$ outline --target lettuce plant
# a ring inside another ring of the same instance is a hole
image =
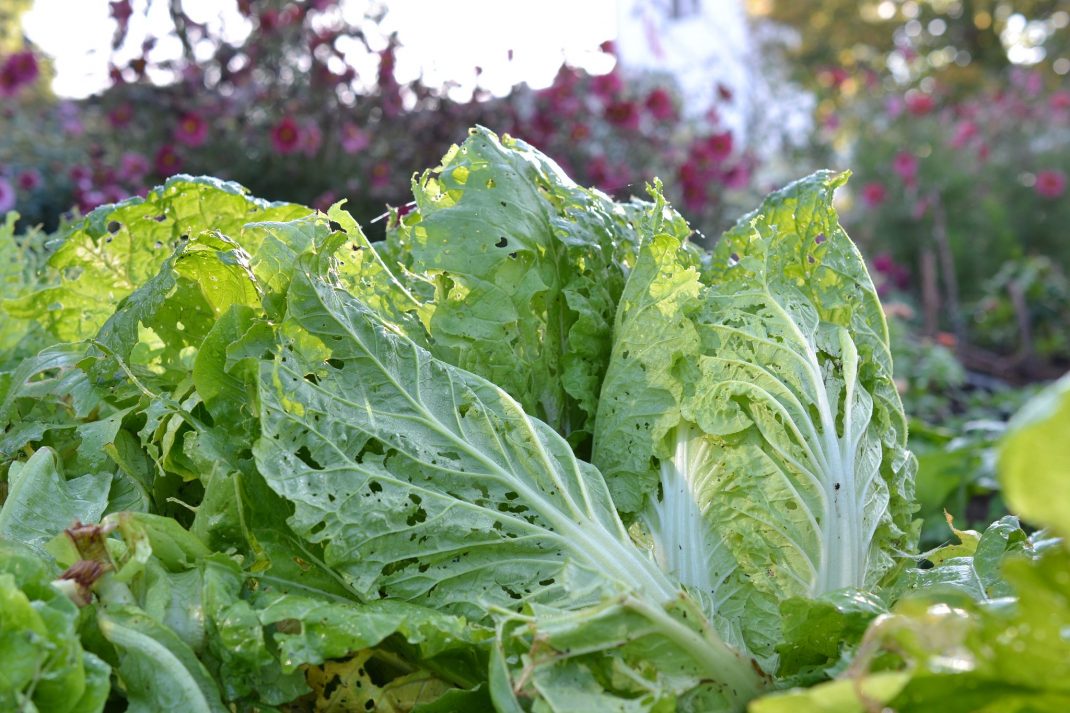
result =
[[[101,208],[58,239],[32,247],[41,268],[8,270],[0,365],[0,595],[12,603],[0,644],[22,645],[32,630],[31,670],[0,680],[0,699],[22,705],[47,691],[33,682],[53,670],[74,710],[100,711],[109,694],[135,710],[230,710],[547,711],[743,711],[780,688],[815,684],[853,668],[869,688],[871,661],[902,671],[904,660],[887,662],[881,622],[918,594],[983,602],[1014,594],[999,567],[1040,552],[1011,519],[930,556],[930,569],[910,567],[913,458],[905,448],[905,421],[892,382],[885,321],[861,259],[837,223],[830,200],[844,177],[822,172],[772,195],[708,253],[688,243],[686,225],[652,186],[651,201],[621,204],[576,185],[531,146],[478,128],[434,170],[415,180],[416,211],[395,217],[386,242],[373,245],[339,204],[325,213],[252,199],[236,184],[179,177],[141,198]],[[1027,472],[1010,450],[1008,472]]]

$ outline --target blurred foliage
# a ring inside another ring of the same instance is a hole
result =
[[[788,0],[747,0],[752,14],[792,28],[799,37],[789,56],[801,77],[813,85],[826,87],[843,82],[843,73],[850,75],[860,72],[896,72],[899,80],[913,83],[936,76],[945,84],[966,89],[985,83],[989,73],[1007,68],[1011,62],[1025,59],[1048,72],[1059,58],[1070,60],[1070,39],[1067,35],[1067,7],[1059,0],[825,0],[818,3],[801,3]]]

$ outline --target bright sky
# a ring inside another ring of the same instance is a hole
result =
[[[549,85],[564,59],[595,72],[607,72],[612,61],[598,51],[598,44],[617,35],[617,8],[615,0],[451,0],[444,2],[421,0],[390,0],[383,30],[388,33],[397,29],[401,43],[411,49],[399,52],[397,70],[401,81],[423,74],[428,84],[435,87],[449,80],[459,81],[461,94],[472,89],[473,67],[481,67],[480,85],[499,95],[523,80],[535,86]],[[52,88],[58,95],[80,99],[106,87],[110,42],[116,27],[108,12],[108,0],[35,0],[33,7],[24,17],[24,29],[31,40],[54,60],[57,75]],[[237,13],[235,0],[184,0],[184,6],[193,19],[221,29],[230,41],[241,41],[251,30],[251,25]],[[153,27],[157,35],[170,26],[164,0],[152,0],[147,22],[142,14],[148,0],[134,0],[135,13],[131,21],[132,53]],[[177,38],[172,42],[160,41],[150,57],[157,60],[180,55]],[[362,15],[366,0],[343,0],[343,13],[356,20]],[[512,62],[506,61],[512,49]]]

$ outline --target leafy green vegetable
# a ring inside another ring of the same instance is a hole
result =
[[[394,213],[386,241],[374,246],[340,205],[324,213],[253,199],[235,184],[178,176],[143,198],[104,207],[54,237],[0,230],[0,544],[0,707],[19,710],[248,711],[618,711],[865,710],[873,701],[901,710],[1053,710],[1065,707],[1066,551],[1062,542],[1025,532],[1013,516],[929,552],[913,567],[913,458],[905,448],[906,422],[894,388],[884,320],[861,259],[837,223],[830,199],[843,177],[820,173],[772,195],[707,253],[688,242],[689,228],[652,186],[649,200],[620,203],[571,183],[550,160],[523,142],[478,129],[414,184],[415,211]],[[1000,462],[1010,499],[1031,521],[1066,531],[1060,460],[1034,456],[1062,431],[1061,386],[1013,425]],[[925,493],[930,509],[946,494],[941,480]]]
[[[405,332],[440,359],[488,378],[518,400],[527,412],[553,426],[575,446],[588,449],[600,386],[609,358],[612,320],[628,269],[643,238],[638,222],[649,208],[644,204],[615,204],[603,194],[577,186],[551,160],[524,142],[477,127],[463,144],[451,148],[440,166],[412,183],[416,209],[402,219],[379,250],[378,264],[367,258],[356,294],[396,323],[400,312],[417,315],[425,330],[411,323]]]
[[[999,474],[1005,497],[1013,510],[1028,520],[1040,525],[1050,526],[1062,536],[1070,536],[1070,495],[1068,489],[1070,482],[1070,375],[1066,375],[1024,406],[1012,421],[999,454]]]
[[[601,395],[593,462],[604,470],[619,508],[642,513],[660,563],[687,584],[709,593],[719,612],[740,620],[749,645],[766,656],[777,637],[776,602],[790,596],[813,596],[843,588],[871,588],[890,570],[897,555],[910,550],[914,459],[905,448],[906,423],[893,381],[885,321],[862,259],[837,222],[831,195],[846,177],[820,173],[773,194],[720,240],[707,267],[683,253],[680,232],[660,234],[644,246],[618,310],[613,356]]]
[[[52,568],[30,551],[0,535],[0,661],[0,709],[15,711],[44,711],[59,713],[96,713],[103,710],[109,691],[109,666],[95,655],[83,649],[79,636],[79,613],[75,604],[49,582],[54,576]]]
[[[258,467],[271,487],[297,506],[289,525],[308,541],[325,543],[325,562],[348,579],[361,597],[395,597],[482,620],[491,615],[506,619],[532,609],[531,628],[541,630],[540,611],[565,632],[584,630],[588,652],[616,647],[624,623],[642,624],[636,635],[648,648],[667,647],[670,660],[690,660],[692,688],[700,675],[719,683],[728,702],[753,695],[760,682],[744,658],[726,646],[707,623],[703,629],[701,611],[630,541],[596,469],[575,459],[566,442],[545,424],[529,418],[509,396],[484,379],[441,362],[410,341],[391,333],[360,301],[316,275],[312,257],[304,257],[290,285],[285,340],[273,361],[262,364],[260,383],[262,436],[255,448]],[[590,639],[590,607],[604,608],[613,625]],[[492,688],[496,703],[503,706],[503,692]],[[679,601],[680,615],[665,609]]]

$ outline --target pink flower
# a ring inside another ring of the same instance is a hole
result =
[[[78,207],[82,213],[87,213],[108,201],[102,192],[94,190],[88,190],[90,191],[80,192],[77,198]]]
[[[371,184],[374,189],[383,190],[389,188],[391,179],[390,170],[390,165],[386,162],[378,162],[372,168],[372,177]]]
[[[42,183],[42,178],[40,173],[35,169],[30,168],[23,171],[18,176],[17,181],[19,188],[26,192],[31,192],[37,189]]]
[[[638,107],[635,102],[624,100],[616,100],[608,104],[605,110],[605,117],[611,123],[621,128],[634,131],[639,129],[640,117]]]
[[[1067,182],[1066,174],[1058,170],[1042,170],[1037,173],[1034,188],[1035,192],[1042,197],[1052,199],[1057,198],[1062,195],[1066,188]]]
[[[315,209],[325,213],[338,199],[337,195],[332,190],[328,190],[315,198],[312,204]]]
[[[16,204],[16,193],[15,189],[9,181],[4,177],[0,175],[0,215],[5,214],[13,209]]]
[[[143,154],[135,152],[128,152],[123,154],[120,161],[120,172],[123,179],[129,181],[135,181],[139,180],[147,175],[150,169],[150,165],[149,161]]]
[[[908,185],[913,185],[916,181],[919,165],[917,157],[910,153],[905,151],[901,151],[895,155],[893,162],[893,171]]]
[[[191,112],[183,115],[180,120],[174,131],[174,136],[175,140],[190,147],[197,147],[202,145],[208,137],[208,124],[200,115]]]
[[[729,169],[721,176],[721,181],[727,188],[735,190],[740,190],[747,187],[750,180],[750,168],[744,163],[739,163]]]
[[[1064,90],[1053,92],[1049,99],[1049,106],[1053,111],[1060,112],[1070,109],[1070,91]]]
[[[970,142],[978,133],[978,129],[977,124],[972,121],[966,120],[957,125],[951,140],[950,144],[953,148],[958,149],[962,148]]]
[[[370,136],[357,125],[348,121],[342,126],[341,135],[341,146],[344,152],[351,155],[356,153],[366,148],[370,143]]]
[[[861,192],[862,198],[867,207],[874,208],[882,204],[887,196],[887,191],[885,186],[879,182],[871,182],[864,185]]]
[[[291,117],[285,117],[275,125],[271,132],[271,141],[274,148],[278,153],[285,155],[293,153],[300,148],[302,138],[300,128],[296,122]]]
[[[92,172],[89,167],[81,165],[74,165],[68,171],[68,177],[78,190],[88,190],[92,184]]]
[[[154,162],[156,172],[160,175],[166,177],[177,173],[181,170],[182,164],[181,158],[173,145],[167,144],[160,147],[155,155]]]
[[[896,265],[892,257],[889,253],[881,253],[873,258],[873,266],[876,272],[883,274],[890,274],[895,270]]]
[[[319,150],[322,144],[322,133],[317,124],[313,122],[308,122],[305,126],[302,133],[301,149],[304,154],[309,157],[315,156]]]
[[[905,106],[908,112],[915,116],[921,116],[929,113],[935,108],[935,103],[931,95],[913,90],[906,94],[905,101]]]
[[[649,93],[644,103],[645,107],[656,120],[661,121],[667,121],[676,117],[676,106],[670,93],[665,88],[657,87]]]

